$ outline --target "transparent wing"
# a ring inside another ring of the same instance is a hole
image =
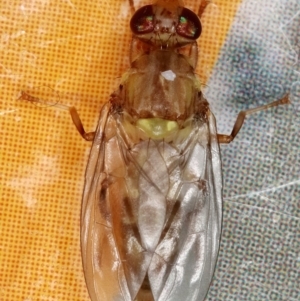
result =
[[[109,159],[105,157],[106,153],[107,141],[110,129],[114,130],[109,122],[110,105],[106,103],[101,112],[99,122],[89,159],[86,172],[86,178],[82,204],[81,227],[81,244],[83,265],[86,282],[90,296],[92,301],[101,300],[124,300],[120,291],[118,281],[118,266],[120,262],[112,232],[112,228],[110,210],[102,215],[100,213],[100,206],[104,207],[100,201],[105,200],[105,195],[107,184],[105,181],[106,177],[105,170],[105,160]]]
[[[217,141],[214,117],[209,113],[207,122],[193,119],[186,121],[184,127],[169,139],[154,140],[147,138],[134,126],[129,122],[125,114],[111,113],[107,104],[102,111],[101,118],[92,149],[87,170],[82,212],[82,244],[83,262],[87,284],[92,300],[137,300],[182,301],[203,300],[210,284],[217,256],[221,225],[221,176],[219,152]]]

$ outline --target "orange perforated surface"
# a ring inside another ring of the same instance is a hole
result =
[[[0,264],[1,268],[0,285],[0,300],[16,301],[49,300],[89,300],[82,271],[80,251],[80,206],[84,180],[84,173],[91,143],[83,141],[76,131],[67,112],[56,107],[47,106],[39,107],[23,100],[17,100],[22,90],[52,104],[59,103],[76,106],[87,130],[93,130],[96,126],[99,110],[110,94],[118,86],[119,78],[129,65],[128,58],[131,34],[129,30],[130,10],[128,2],[123,0],[99,1],[84,0],[54,1],[31,0],[1,1],[0,7],[1,11],[0,118],[1,139],[0,144],[0,193],[1,197],[0,212]],[[197,72],[204,83],[208,79],[233,18],[239,1],[215,0],[207,9],[203,18],[203,35],[199,42],[199,66]],[[187,1],[187,6],[195,10],[199,2]],[[143,3],[135,3],[137,9]]]

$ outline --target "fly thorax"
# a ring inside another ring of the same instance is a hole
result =
[[[184,56],[172,50],[156,50],[148,54],[144,54],[134,61],[132,65],[132,69],[127,74],[122,84],[122,91],[120,91],[123,107],[128,113],[139,118],[160,118],[168,120],[184,120],[193,114],[199,88],[197,84],[197,80],[193,72],[193,68]]]

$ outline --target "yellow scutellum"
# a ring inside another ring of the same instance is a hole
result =
[[[159,118],[149,118],[145,119],[140,119],[136,122],[136,126],[140,129],[145,132],[148,137],[155,140],[164,138],[172,133],[177,132],[179,128],[178,123],[174,121],[167,120]]]

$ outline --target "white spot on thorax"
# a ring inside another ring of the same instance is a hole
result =
[[[174,81],[175,77],[176,79],[176,75],[172,70],[169,70],[161,72],[161,74],[165,79],[170,81]]]

